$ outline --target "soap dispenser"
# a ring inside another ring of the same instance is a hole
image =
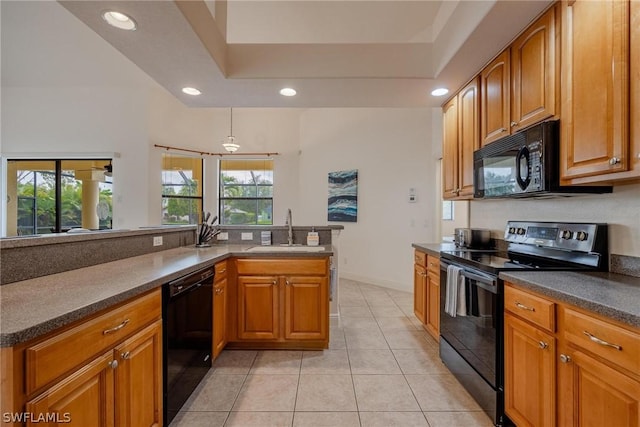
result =
[[[319,244],[319,233],[314,231],[316,230],[312,226],[312,228],[311,232],[308,232],[307,237],[307,245],[310,246],[318,246]]]

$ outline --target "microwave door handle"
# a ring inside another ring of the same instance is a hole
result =
[[[516,156],[516,180],[520,188],[524,191],[528,186],[530,182],[531,178],[530,164],[529,153],[529,149],[525,146],[521,147]],[[521,169],[520,165],[523,158],[525,159],[526,163],[526,177],[523,179],[521,176]]]

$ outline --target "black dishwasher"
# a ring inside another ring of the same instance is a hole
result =
[[[163,337],[164,351],[163,374],[164,424],[169,425],[188,398],[211,367],[212,335],[212,308],[214,267],[212,266],[194,272],[168,283],[163,288]]]

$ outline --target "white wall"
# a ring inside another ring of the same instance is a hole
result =
[[[358,217],[356,223],[341,223],[345,227],[340,237],[340,255],[339,264],[341,276],[409,291],[413,287],[412,266],[413,261],[411,243],[436,241],[434,206],[436,202],[436,188],[434,182],[436,161],[431,153],[431,109],[309,109],[302,114],[300,129],[300,197],[298,218],[308,224],[327,224],[328,172],[352,169],[358,169]],[[409,187],[415,188],[418,199],[417,203],[408,203]]]
[[[640,256],[640,184],[615,186],[613,194],[581,196],[568,198],[512,200],[476,201],[471,201],[471,227],[491,228],[493,237],[504,238],[504,227],[507,220],[532,220],[578,222],[605,222],[610,224],[609,239],[610,253],[615,254],[633,256]]]

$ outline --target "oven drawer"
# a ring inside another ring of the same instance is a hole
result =
[[[440,259],[436,257],[432,256],[428,256],[427,261],[427,267],[428,271],[437,275],[441,274],[440,273]]]
[[[427,255],[424,253],[417,250],[414,253],[414,263],[425,267],[427,266]]]
[[[567,341],[588,351],[602,357],[610,362],[630,371],[636,373],[640,372],[640,334],[628,330],[613,324],[568,308],[563,307],[564,331],[564,336]]]
[[[527,292],[514,288],[507,283],[505,287],[505,309],[518,316],[533,323],[538,326],[551,332],[555,332],[555,303]]]

